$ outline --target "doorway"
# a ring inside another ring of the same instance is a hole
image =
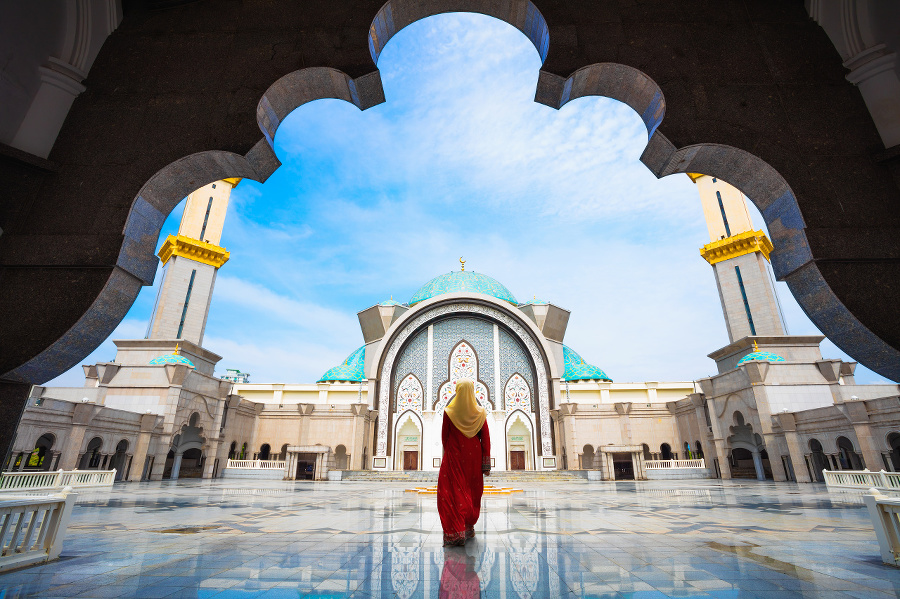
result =
[[[418,451],[403,451],[403,470],[418,470]]]
[[[613,460],[614,476],[614,480],[635,480],[632,453],[618,452],[612,454]]]
[[[525,470],[525,451],[510,451],[510,470]]]
[[[314,480],[315,473],[316,457],[317,457],[315,453],[299,453],[297,460],[297,469],[295,475],[295,480]]]

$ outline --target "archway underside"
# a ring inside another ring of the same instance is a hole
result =
[[[900,381],[900,322],[894,315],[900,291],[900,152],[884,151],[859,92],[845,80],[841,60],[824,33],[807,15],[801,2],[764,4],[749,12],[740,0],[674,16],[665,1],[634,7],[590,0],[559,3],[499,0],[367,1],[334,0],[311,9],[302,3],[192,3],[160,12],[127,6],[123,25],[107,41],[92,68],[88,90],[75,101],[48,162],[3,152],[0,163],[9,198],[0,209],[0,348],[0,372],[7,381],[42,383],[71,368],[98,346],[123,318],[143,285],[151,285],[157,262],[154,250],[164,218],[189,191],[224,177],[242,177],[264,182],[280,164],[271,147],[279,125],[294,108],[318,98],[340,98],[364,109],[385,101],[379,73],[372,63],[389,38],[407,24],[428,15],[461,10],[488,14],[514,25],[530,39],[544,61],[534,99],[557,109],[578,96],[610,96],[634,108],[647,126],[649,141],[641,160],[658,177],[691,171],[717,176],[741,189],[761,209],[774,243],[773,266],[815,324],[840,347],[877,373]],[[767,35],[774,23],[792,35]],[[157,44],[160,32],[166,33],[167,45]]]

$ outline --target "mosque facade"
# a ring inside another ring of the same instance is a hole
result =
[[[728,184],[700,174],[691,176],[698,188],[711,240],[700,252],[713,268],[730,343],[708,355],[717,363],[718,375],[697,381],[618,383],[564,342],[570,312],[550,302],[534,299],[520,303],[498,279],[462,267],[429,280],[405,303],[390,299],[358,312],[363,344],[314,383],[250,383],[248,374],[233,370],[218,378],[213,371],[221,357],[201,347],[217,272],[230,256],[219,244],[230,192],[239,180],[218,181],[195,191],[188,199],[179,232],[162,243],[163,279],[145,340],[118,340],[115,360],[85,366],[85,386],[77,388],[33,388],[6,469],[116,469],[119,480],[229,476],[228,465],[245,460],[285,462],[278,477],[323,479],[335,471],[424,471],[440,469],[442,416],[460,377],[475,380],[477,402],[488,412],[494,470],[582,470],[604,480],[648,478],[648,464],[671,459],[704,459],[703,477],[820,481],[822,469],[900,469],[900,390],[897,385],[855,385],[855,363],[823,359],[818,345],[824,337],[786,335],[768,260],[773,246],[762,231],[754,231],[744,197]]]

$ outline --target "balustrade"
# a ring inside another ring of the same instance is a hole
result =
[[[882,471],[878,472],[872,472],[868,470],[856,471],[847,470],[835,471],[823,470],[826,487],[866,489],[874,488],[885,490],[900,490],[900,473]]]
[[[879,493],[877,489],[872,488],[872,494],[863,496],[879,545],[882,561],[886,564],[894,566],[900,565],[900,498],[890,498]]]
[[[645,460],[644,464],[646,469],[657,469],[694,468],[701,469],[706,468],[705,460],[701,458],[702,459],[676,460]]]
[[[71,487],[66,487],[59,493],[40,495],[19,495],[4,493],[0,494],[0,572],[53,560],[59,557],[62,547],[62,543],[75,500],[76,496]]]
[[[274,460],[235,460],[229,459],[227,462],[226,468],[257,469],[286,469],[286,461]]]
[[[53,472],[5,472],[0,475],[0,491],[24,491],[58,489],[65,487],[82,488],[90,487],[111,486],[115,482],[116,469],[102,471],[94,470],[76,470],[68,471],[60,470]]]

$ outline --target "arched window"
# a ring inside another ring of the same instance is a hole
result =
[[[88,445],[83,461],[86,461],[85,469],[99,468],[102,458],[102,456],[100,452],[104,441],[99,437],[94,437]]]
[[[824,477],[821,471],[829,469],[828,462],[821,443],[814,438],[809,440],[808,445],[811,452],[810,459],[811,479],[815,481],[824,482]]]
[[[703,449],[699,440],[696,440],[695,443],[695,455],[696,459],[704,459]]]
[[[581,469],[593,469],[595,460],[595,450],[590,444],[586,444],[583,448],[581,459]]]
[[[690,444],[688,442],[684,442],[684,459],[693,459],[693,454],[691,450]]]
[[[199,417],[199,413],[195,412],[190,416],[189,425],[189,426],[194,427],[198,427]]]
[[[230,447],[228,455],[228,459],[236,459],[236,449],[237,445],[236,441],[233,441],[230,445]]]
[[[661,459],[664,460],[669,460],[673,459],[670,445],[667,443],[662,443],[660,447]]]
[[[900,433],[893,432],[887,437],[888,444],[891,450],[890,453],[890,457],[894,472],[895,471],[900,471]]]
[[[259,454],[259,460],[264,461],[268,461],[270,457],[270,453],[271,449],[269,444],[266,443],[261,446]]]
[[[35,442],[35,448],[30,455],[23,458],[28,460],[26,464],[26,469],[31,469],[46,470],[50,468],[49,451],[55,442],[55,436],[50,433],[45,433]]]
[[[863,466],[861,458],[855,451],[851,441],[846,437],[842,436],[837,439],[836,445],[839,451],[839,461],[842,470],[862,470]]]

